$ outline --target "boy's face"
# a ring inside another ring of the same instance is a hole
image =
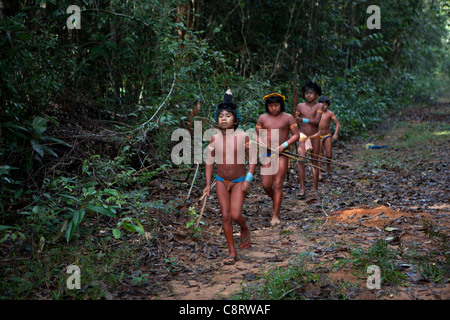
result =
[[[322,103],[322,109],[325,113],[328,109],[329,105],[328,103]]]
[[[218,119],[218,123],[221,129],[234,129],[235,121],[234,122],[234,117],[232,113],[225,110],[224,110],[219,114]]]
[[[267,105],[270,114],[275,116],[281,113],[281,104],[277,102],[273,102],[275,103],[271,103]]]
[[[315,91],[310,89],[306,91],[305,92],[305,98],[307,102],[311,102],[315,101],[315,100],[317,97],[317,95]]]

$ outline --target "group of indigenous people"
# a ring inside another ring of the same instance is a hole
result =
[[[222,262],[227,265],[234,264],[237,260],[237,252],[233,237],[233,221],[240,226],[240,249],[250,248],[251,242],[250,228],[247,220],[242,211],[245,195],[249,192],[256,169],[256,152],[251,151],[258,147],[260,151],[262,187],[273,203],[271,225],[276,225],[280,223],[280,210],[283,197],[283,185],[289,161],[287,149],[298,142],[298,154],[299,158],[298,171],[300,186],[299,199],[306,195],[305,182],[305,164],[309,164],[307,160],[309,158],[313,173],[313,184],[310,195],[317,196],[318,188],[318,182],[322,179],[321,168],[322,159],[325,159],[327,175],[331,174],[332,140],[337,141],[340,127],[339,122],[333,112],[329,111],[330,98],[323,96],[321,88],[316,82],[309,82],[302,86],[305,101],[297,105],[293,116],[285,112],[285,97],[278,93],[270,93],[263,98],[266,112],[257,119],[254,138],[241,130],[237,130],[241,117],[237,105],[233,103],[231,90],[226,91],[224,101],[217,106],[214,116],[219,131],[211,138],[208,148],[208,156],[205,167],[206,185],[202,193],[209,196],[214,168],[216,162],[216,192],[222,215],[223,229],[230,253]],[[332,120],[337,127],[332,135],[330,126]],[[249,164],[246,169],[246,156]],[[324,148],[326,157],[322,157]],[[309,151],[310,157],[306,158]]]

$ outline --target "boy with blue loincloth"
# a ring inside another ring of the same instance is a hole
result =
[[[211,185],[214,163],[216,161],[217,169],[217,173],[216,177],[217,183],[216,188],[217,196],[222,215],[223,229],[229,249],[229,254],[223,261],[224,264],[231,265],[237,261],[237,254],[234,242],[232,221],[234,221],[241,227],[240,240],[240,248],[243,249],[250,247],[250,231],[246,220],[242,213],[243,203],[245,198],[245,194],[249,191],[256,167],[256,152],[249,153],[249,137],[241,130],[236,130],[240,120],[240,113],[236,105],[232,101],[232,95],[229,89],[225,95],[224,102],[217,106],[214,116],[219,128],[219,132],[212,137],[208,149],[208,155],[205,166],[206,186],[202,192],[209,195],[211,189]],[[245,159],[245,154],[249,155],[249,163],[248,172],[246,172]]]

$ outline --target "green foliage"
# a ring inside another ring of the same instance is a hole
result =
[[[331,110],[336,113],[342,125],[341,136],[351,136],[363,133],[371,126],[381,122],[386,114],[415,102],[433,104],[436,93],[447,89],[449,81],[448,18],[449,10],[444,0],[377,1],[382,13],[382,30],[369,30],[366,25],[368,1],[322,1],[189,1],[175,0],[99,1],[95,7],[88,1],[50,0],[45,9],[38,6],[45,1],[6,1],[0,11],[0,204],[0,243],[39,253],[57,243],[80,244],[95,227],[111,232],[104,239],[148,235],[155,220],[147,216],[156,212],[169,215],[179,215],[180,202],[150,199],[149,182],[166,174],[170,168],[171,132],[176,128],[192,129],[192,121],[210,119],[225,90],[230,87],[243,116],[242,129],[254,128],[257,117],[264,112],[262,96],[277,90],[286,96],[287,113],[293,111],[293,89],[315,78],[332,99]],[[28,297],[35,286],[44,283],[44,275],[62,271],[60,265],[46,269],[46,262],[38,261],[22,272],[26,277],[13,277],[0,291],[10,298],[19,295]],[[266,277],[268,293],[260,293],[263,298],[291,298],[299,293],[280,279],[292,279],[297,286],[316,281],[300,264],[289,270],[274,271],[272,276],[280,281],[272,286]],[[394,256],[389,249],[378,244],[368,252],[354,252],[355,267],[360,268],[370,259],[383,264],[387,278],[394,282],[402,279],[390,263]],[[64,132],[70,137],[75,126],[80,131],[114,132],[118,138],[113,141],[99,141],[103,148],[91,149],[87,144],[98,141],[64,140]],[[427,276],[442,282],[449,268],[432,260],[433,254],[421,258],[420,267]],[[81,8],[81,29],[68,30],[66,8],[75,3]],[[75,105],[81,111],[77,120],[89,118],[96,128],[80,128],[84,123],[72,121],[70,112]],[[190,208],[187,228],[197,237],[199,232],[194,223],[199,215]],[[165,263],[170,273],[177,271],[176,261],[168,259]],[[133,285],[145,284],[148,275],[133,277]],[[430,227],[430,236],[437,240],[442,238]],[[75,162],[67,168],[62,166],[68,158]],[[59,298],[65,295],[58,289],[51,294]],[[115,142],[118,150],[107,151]],[[446,262],[448,267],[448,249],[444,249]],[[201,110],[194,109],[198,102]]]
[[[36,204],[21,212],[27,219],[29,228],[38,234],[56,233],[55,240],[59,237],[57,230],[64,234],[66,241],[70,242],[76,230],[80,225],[84,219],[86,213],[104,215],[112,218],[116,216],[117,211],[120,207],[122,198],[120,193],[116,189],[102,188],[95,182],[84,183],[74,178],[59,177],[53,180],[47,178],[44,183],[45,193],[40,197],[33,195]]]
[[[60,88],[60,73],[61,69],[59,40],[53,32],[56,26],[56,20],[45,21],[34,17],[26,8],[13,15],[4,14],[0,20],[0,32],[4,35],[0,39],[0,54],[2,58],[0,62],[0,80],[2,87],[0,94],[0,99],[4,101],[5,115],[9,120],[20,122],[29,114],[33,115],[42,111],[48,103],[47,99],[52,92]]]
[[[143,274],[141,274],[135,277],[133,277],[132,282],[131,280],[132,286],[140,286],[148,283],[149,281],[147,277],[150,275],[145,273]]]
[[[168,214],[177,215],[181,212],[176,208],[184,201],[178,199],[176,200],[170,200],[165,203],[164,202],[164,201],[160,199],[161,200],[156,200],[152,201],[148,204],[149,208],[151,208],[155,210],[164,214]]]
[[[46,119],[43,113],[50,111],[53,101],[65,96],[75,101],[81,96],[87,96],[94,110],[107,110],[125,115],[133,121],[127,126],[117,126],[117,130],[132,132],[133,143],[152,146],[153,157],[164,163],[171,145],[170,134],[174,127],[184,127],[191,116],[210,118],[225,89],[232,88],[243,115],[245,129],[253,126],[256,119],[264,110],[262,96],[277,89],[287,96],[288,112],[292,110],[294,86],[315,78],[323,85],[324,93],[333,97],[331,108],[342,122],[342,136],[348,136],[364,132],[368,127],[381,121],[386,112],[402,106],[413,101],[429,101],[437,90],[436,73],[446,75],[448,52],[443,44],[449,32],[445,28],[448,10],[443,0],[430,2],[424,0],[393,4],[386,0],[378,1],[382,14],[382,29],[369,30],[366,25],[368,3],[339,0],[300,4],[296,1],[236,3],[232,1],[204,2],[194,5],[183,1],[140,1],[126,2],[115,0],[101,3],[93,10],[86,2],[81,3],[82,27],[78,31],[64,28],[67,17],[65,10],[71,3],[67,1],[50,2],[45,9],[32,10],[15,5],[7,6],[0,24],[0,31],[6,35],[0,39],[0,76],[2,87],[1,98],[6,102],[0,124],[9,131],[2,138],[5,146],[0,155],[7,165],[31,170],[33,156],[58,155],[48,143],[63,143],[47,138],[43,141],[26,130],[39,118]],[[12,157],[9,152],[20,155],[25,147],[30,151],[25,160]],[[192,113],[197,102],[201,103],[200,114]]]
[[[15,170],[19,169],[8,165],[2,165],[0,168],[0,213],[4,213],[6,207],[12,203],[18,200],[23,193],[23,188],[19,188],[20,182],[15,180],[12,176],[10,172],[11,170]]]
[[[194,207],[189,207],[188,214],[189,220],[186,224],[186,229],[191,232],[193,238],[197,238],[201,237],[200,228],[201,227],[197,226],[197,221],[199,217],[199,216],[198,212],[197,214]],[[204,222],[200,220],[199,224],[204,224]]]
[[[445,252],[449,249],[448,246],[449,246],[448,237],[445,233],[441,232],[440,228],[436,226],[430,221],[424,218],[422,219],[424,230],[423,232],[431,239],[436,238],[440,240],[442,247],[443,251]]]
[[[143,238],[145,238],[145,231],[143,225],[137,219],[133,218],[125,217],[127,218],[123,218],[117,225],[117,228],[113,229],[112,231],[115,238],[118,239],[120,238],[121,234],[120,228],[122,228],[130,232],[135,232],[139,233],[142,237]]]
[[[385,240],[377,239],[376,243],[373,245],[366,251],[359,249],[354,249],[351,255],[354,267],[365,272],[366,272],[368,265],[376,265],[380,268],[382,281],[389,283],[401,284],[406,277],[404,274],[397,270],[394,261],[397,257],[397,253],[391,248],[390,248]]]
[[[310,252],[301,252],[297,257],[290,262],[287,266],[275,267],[265,271],[262,275],[257,277],[255,283],[243,283],[240,291],[234,294],[233,298],[239,300],[284,300],[337,299],[343,300],[348,299],[349,289],[354,286],[348,282],[340,281],[332,281],[319,271],[315,270],[314,266],[308,265],[308,262],[313,262],[315,253]]]
[[[45,154],[48,154],[58,159],[58,156],[51,147],[56,144],[60,144],[71,147],[71,145],[57,138],[45,135],[44,133],[47,129],[47,124],[49,120],[36,115],[30,123],[24,123],[24,125],[18,125],[11,122],[6,122],[2,124],[2,128],[6,128],[8,136],[7,147],[3,152],[7,152],[10,158],[20,154],[25,159],[18,163],[19,166],[23,166],[27,172],[32,168],[33,162],[33,158],[41,162]]]
[[[294,298],[296,294],[295,290],[308,285],[310,283],[314,283],[319,281],[320,275],[313,273],[306,268],[305,258],[299,257],[297,261],[292,262],[288,267],[277,267],[264,272],[261,278],[263,284],[252,286],[253,285],[243,286],[243,290],[236,295],[236,298],[245,300],[250,299],[272,300],[289,299]]]
[[[340,259],[334,263],[333,268],[338,268],[345,267],[350,262],[358,275],[365,276],[366,274],[367,267],[374,264],[380,268],[382,284],[383,283],[403,284],[406,277],[396,266],[395,261],[399,254],[391,248],[385,240],[381,239],[377,239],[376,243],[372,245],[367,249],[353,248],[349,259]]]
[[[441,283],[447,280],[450,275],[450,251],[448,235],[442,231],[440,227],[438,227],[428,220],[423,218],[422,220],[424,229],[423,232],[431,239],[437,239],[440,246],[439,250],[428,252],[423,256],[419,257],[419,267],[424,276],[435,282]],[[435,258],[443,255],[443,259],[437,259]]]
[[[81,1],[81,29],[68,30],[66,26],[68,1],[48,1],[45,9],[32,2],[7,2],[0,12],[0,99],[2,103],[0,111],[0,210],[4,219],[2,225],[21,228],[0,230],[3,238],[19,240],[29,236],[50,239],[62,234],[68,243],[83,230],[82,226],[91,215],[112,219],[119,230],[140,231],[141,216],[150,208],[169,214],[177,213],[176,204],[159,200],[145,201],[148,194],[147,183],[170,168],[171,132],[178,127],[192,129],[192,120],[210,119],[225,90],[231,88],[244,120],[240,127],[245,130],[253,127],[258,116],[264,112],[262,96],[277,90],[286,96],[287,112],[292,113],[294,89],[315,78],[332,99],[331,110],[336,113],[342,125],[342,136],[351,136],[363,133],[371,126],[382,121],[386,114],[416,101],[431,103],[443,78],[448,85],[448,31],[445,27],[449,13],[444,0],[432,1],[421,0],[392,3],[386,0],[378,1],[382,14],[382,29],[369,30],[366,25],[368,2],[338,0],[300,3],[296,0],[239,2],[228,0],[217,2],[160,1],[102,1],[93,9],[87,1]],[[118,152],[111,156],[89,149],[85,154],[79,153],[82,143],[67,143],[49,128],[58,126],[61,105],[70,108],[77,105],[90,111],[82,117],[90,117],[104,129],[121,135]],[[58,168],[59,161],[69,148],[80,159],[68,171]],[[114,119],[102,118],[107,111]],[[304,101],[300,93],[298,102]],[[201,109],[196,111],[197,102]]]
[[[177,258],[164,258],[164,261],[166,268],[169,273],[174,274],[178,272],[179,268],[178,264],[176,263],[181,259]]]
[[[39,192],[31,190],[25,191],[31,198],[33,202],[20,211],[20,215],[15,217],[15,223],[22,225],[26,221],[26,227],[21,228],[20,232],[27,235],[42,235],[50,241],[56,241],[63,235],[67,243],[71,241],[85,220],[93,215],[97,217],[103,216],[115,220],[119,214],[125,214],[129,216],[117,222],[117,227],[113,233],[117,239],[120,235],[117,230],[123,229],[127,231],[137,232],[144,237],[144,228],[139,219],[146,214],[146,210],[151,206],[145,201],[148,194],[146,188],[127,190],[123,188],[131,183],[138,184],[147,181],[146,176],[134,176],[135,170],[127,165],[126,150],[116,158],[101,160],[99,156],[93,156],[83,162],[82,175],[70,177],[62,175],[52,178],[48,177],[44,179],[42,188]],[[11,183],[13,182],[6,175],[11,168],[2,167],[1,176],[2,180]],[[22,234],[4,228],[1,232],[15,237]],[[21,197],[23,189],[18,189],[16,197]],[[24,232],[25,228],[29,232]]]
[[[10,238],[14,243],[17,239],[20,239],[24,241],[26,240],[26,238],[25,234],[18,230],[16,230],[20,228],[15,227],[0,225],[0,232],[4,232],[4,233],[1,239],[0,237],[0,244],[1,244]]]

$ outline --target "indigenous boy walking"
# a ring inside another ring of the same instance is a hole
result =
[[[307,151],[311,149],[311,163],[316,166],[318,165],[318,159],[320,144],[318,132],[318,127],[322,114],[322,105],[316,102],[317,97],[321,95],[322,91],[320,86],[314,82],[308,82],[303,85],[302,89],[306,102],[300,103],[296,106],[295,119],[299,125],[300,136],[299,141],[298,154],[301,156],[306,157]],[[299,197],[304,197],[306,192],[305,185],[305,163],[301,161],[299,163],[299,174],[300,190]],[[313,181],[312,194],[317,196],[319,175],[319,169],[313,166]]]
[[[243,249],[250,247],[250,231],[245,218],[242,214],[243,203],[245,198],[245,194],[249,191],[251,182],[256,168],[256,151],[253,156],[249,152],[249,137],[241,130],[236,130],[240,120],[240,113],[236,106],[232,101],[232,95],[229,89],[225,95],[224,102],[217,106],[214,117],[219,127],[220,131],[211,138],[208,150],[209,150],[205,168],[206,186],[202,192],[209,195],[211,188],[211,184],[214,162],[215,160],[217,164],[216,187],[217,195],[222,215],[223,228],[229,251],[228,257],[223,260],[224,265],[233,265],[237,260],[237,254],[233,237],[233,232],[232,221],[234,221],[241,227],[240,238],[240,248]],[[249,170],[246,174],[245,159],[245,153],[249,154]]]
[[[257,141],[268,148],[262,167],[261,172],[263,188],[267,194],[273,200],[273,210],[271,222],[272,227],[280,223],[280,211],[283,194],[283,184],[288,164],[288,158],[280,153],[297,141],[299,137],[298,127],[293,116],[284,112],[285,108],[284,103],[285,97],[278,93],[272,93],[264,97],[266,113],[261,115],[258,119],[256,125]],[[291,137],[289,139],[289,133],[291,133]]]
[[[323,150],[324,148],[327,161],[326,166],[327,175],[331,173],[332,146],[332,140],[337,141],[340,128],[340,124],[334,113],[328,109],[331,102],[330,98],[326,96],[321,96],[319,99],[319,103],[322,103],[322,116],[318,126],[320,137],[320,152],[319,167],[321,167]],[[335,124],[335,130],[333,135],[331,134],[331,130],[330,126],[332,120]],[[319,180],[321,180],[322,176],[320,171],[319,176]]]

